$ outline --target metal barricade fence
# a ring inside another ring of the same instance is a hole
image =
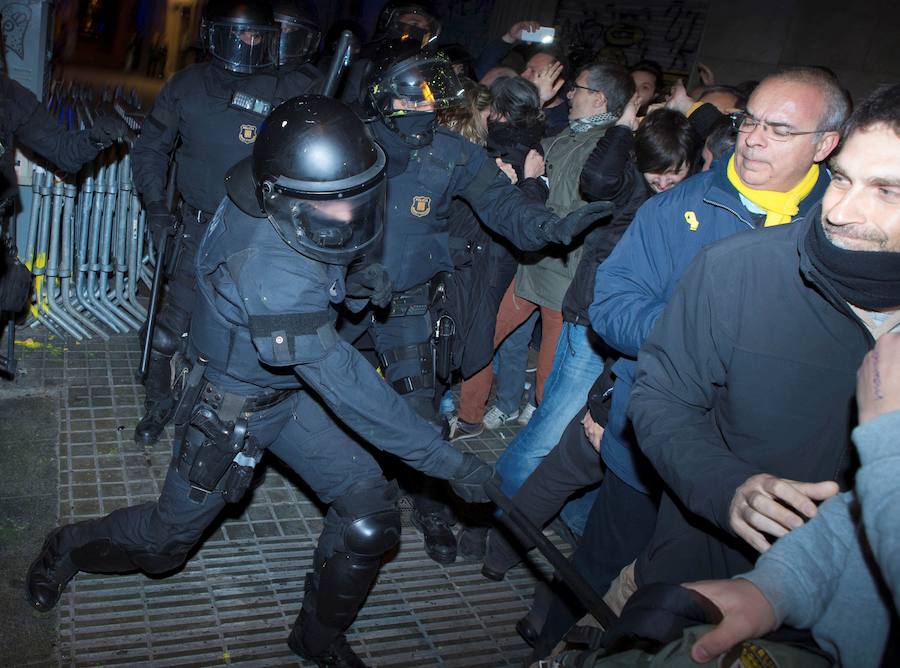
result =
[[[40,167],[34,167],[27,233],[19,237],[19,256],[35,275],[28,327],[43,327],[59,336],[69,336],[79,341],[96,337],[108,339],[110,334],[139,330],[146,317],[146,309],[137,295],[141,281],[149,287],[153,263],[153,247],[145,237],[145,213],[133,186],[130,147],[125,144],[114,144],[81,169],[79,173],[62,177]],[[89,129],[99,113],[114,113],[123,118],[132,130],[139,130],[141,113],[135,92],[127,95],[120,89],[99,94],[77,84],[56,82],[53,87],[47,109],[71,129]]]

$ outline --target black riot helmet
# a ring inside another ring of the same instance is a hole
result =
[[[322,36],[317,7],[307,0],[273,0],[271,3],[275,20],[280,26],[280,33],[276,59],[278,67],[308,62],[318,48]]]
[[[325,96],[309,95],[290,99],[275,109],[267,119],[254,145],[252,157],[252,172],[262,210],[286,243],[302,254],[326,263],[346,265],[378,244],[382,236],[385,199],[385,156],[382,150],[369,136],[362,121],[343,103]]]
[[[440,53],[431,54],[423,52],[406,42],[391,41],[382,43],[372,61],[372,67],[364,81],[362,95],[365,109],[370,119],[379,119],[391,130],[400,135],[404,142],[413,147],[430,144],[434,124],[428,132],[424,132],[421,137],[405,132],[403,119],[419,112],[432,112],[461,104],[464,100],[464,89],[449,60]]]
[[[386,3],[379,15],[376,31],[376,38],[397,39],[416,43],[422,48],[436,39],[440,33],[440,24],[435,17],[435,13],[431,7],[423,2],[400,2],[391,1]]]
[[[206,50],[226,69],[240,73],[250,73],[274,64],[280,27],[274,20],[272,10],[268,3],[258,0],[210,0],[204,10],[201,28],[201,37]]]

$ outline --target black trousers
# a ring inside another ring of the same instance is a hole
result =
[[[632,562],[649,542],[655,527],[659,498],[639,492],[619,478],[615,473],[607,469],[599,494],[590,512],[584,534],[572,558],[573,565],[602,597],[623,567]],[[561,588],[555,594],[546,621],[534,650],[535,657],[546,657],[586,610],[568,590]]]
[[[569,423],[563,433],[558,444],[552,449],[512,497],[515,506],[536,526],[543,527],[554,517],[572,496],[594,488],[603,480],[604,470],[600,457],[585,435],[581,421],[586,412],[585,406]],[[534,545],[513,527],[505,527],[492,529],[485,564],[495,570],[504,572],[516,565]]]

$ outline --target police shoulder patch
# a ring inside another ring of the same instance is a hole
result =
[[[239,140],[246,144],[251,144],[255,142],[257,135],[257,126],[249,124],[241,124],[239,132]]]
[[[431,207],[431,197],[421,195],[419,196],[414,196],[410,210],[413,215],[419,217],[425,217],[430,213]]]

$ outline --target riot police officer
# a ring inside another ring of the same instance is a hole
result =
[[[173,222],[165,199],[170,156],[178,138],[181,142],[175,153],[176,185],[182,201],[177,213],[182,223],[169,266],[168,288],[157,321],[146,382],[145,414],[134,431],[137,443],[154,444],[171,416],[175,401],[172,395],[170,360],[184,345],[194,294],[192,264],[200,237],[225,194],[224,177],[227,169],[250,154],[262,122],[275,106],[294,96],[318,90],[319,74],[310,64],[303,67],[297,41],[279,41],[282,33],[269,4],[258,0],[211,0],[205,9],[201,28],[203,41],[211,57],[209,62],[193,65],[175,74],[160,91],[133,150],[134,184],[143,197],[154,239]],[[280,43],[284,49],[285,69],[274,69]]]
[[[310,62],[316,54],[321,40],[321,30],[318,11],[315,5],[307,0],[272,0],[272,6],[274,19],[280,27],[276,57],[276,63],[280,71],[290,68],[311,68]]]
[[[389,309],[368,311],[363,318],[343,325],[341,334],[354,341],[367,329],[375,345],[386,380],[426,419],[436,421],[435,358],[445,361],[441,376],[448,375],[446,352],[452,327],[444,316],[448,285],[441,275],[454,270],[449,247],[448,213],[451,199],[457,195],[467,200],[484,224],[523,250],[535,250],[555,241],[565,243],[609,206],[605,203],[581,210],[561,221],[542,204],[526,198],[500,171],[484,149],[448,130],[435,126],[435,109],[460,103],[465,92],[449,61],[440,55],[426,53],[407,41],[385,42],[364,85],[362,96],[371,120],[370,130],[387,155],[387,196],[383,264],[393,283],[394,296]],[[446,506],[430,491],[417,497],[413,522],[424,532],[426,551],[435,560],[446,564],[455,560],[456,546]]]
[[[228,173],[228,197],[222,202],[201,242],[196,263],[197,297],[189,341],[190,368],[175,419],[177,445],[159,501],[118,510],[106,517],[61,527],[50,534],[27,576],[28,599],[41,611],[53,608],[67,582],[79,571],[164,573],[178,566],[225,505],[240,499],[265,448],[294,469],[329,507],[307,579],[302,608],[287,643],[293,651],[323,667],[363,666],[344,637],[377,574],[383,555],[398,543],[401,529],[396,486],[386,480],[372,456],[345,429],[424,472],[450,481],[455,491],[468,501],[487,501],[483,487],[493,470],[473,455],[458,452],[399,398],[355,349],[336,335],[334,306],[346,300],[345,267],[358,256],[377,247],[382,237],[385,157],[354,114],[340,102],[319,95],[291,99],[272,112],[251,155]],[[361,300],[351,295],[349,306],[359,308]]]

